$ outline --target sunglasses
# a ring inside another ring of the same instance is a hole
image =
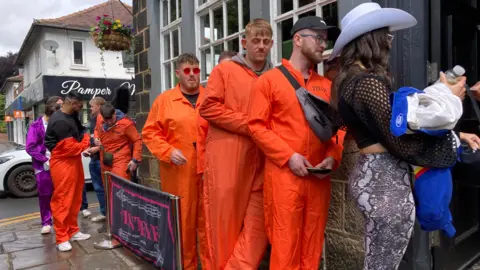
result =
[[[190,75],[193,70],[193,74],[195,75],[198,75],[200,72],[200,68],[192,68],[194,69],[188,68],[184,68],[183,71],[185,75]]]

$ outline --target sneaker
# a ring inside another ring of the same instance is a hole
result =
[[[90,216],[91,214],[91,212],[87,209],[81,211],[84,218],[86,218]]]
[[[45,225],[47,226],[43,226],[41,230],[41,234],[43,235],[46,234],[50,234],[51,232],[51,225]]]
[[[92,218],[91,221],[94,222],[98,222],[103,221],[107,218],[105,216],[100,214],[100,215],[97,216]]]
[[[72,250],[72,248],[71,244],[67,241],[62,243],[58,245],[57,244],[57,249],[62,252],[66,252]]]
[[[78,232],[72,236],[70,240],[71,241],[81,241],[85,240],[90,239],[91,235],[89,234],[84,234],[80,232]]]

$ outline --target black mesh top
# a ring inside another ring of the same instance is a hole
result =
[[[390,133],[390,122],[392,111],[390,101],[390,95],[391,91],[382,78],[373,74],[361,74],[342,85],[341,94],[338,106],[339,113],[344,124],[352,135],[360,149],[378,143],[382,144],[391,154],[411,164],[421,166],[439,168],[444,168],[452,166],[455,162],[457,158],[455,137],[450,133],[442,137],[436,137],[421,133],[404,135],[397,137]]]

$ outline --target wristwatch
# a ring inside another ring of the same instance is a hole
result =
[[[132,158],[132,160],[135,164],[139,164],[141,162],[139,161],[134,158]]]

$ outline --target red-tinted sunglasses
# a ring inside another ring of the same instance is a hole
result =
[[[186,75],[190,75],[193,70],[193,74],[195,75],[198,75],[200,72],[200,68],[192,68],[194,69],[188,68],[184,68],[186,69],[183,69],[184,74]]]

